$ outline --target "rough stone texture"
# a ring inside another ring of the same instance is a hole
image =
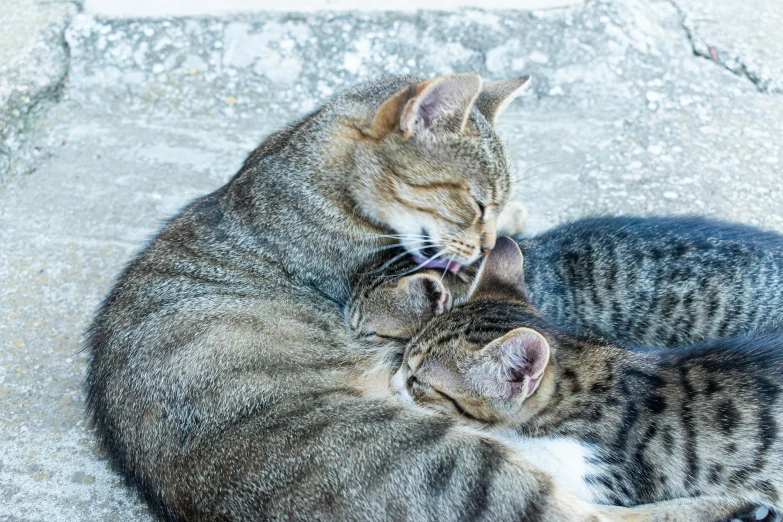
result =
[[[64,30],[77,8],[78,2],[61,0],[4,0],[0,12],[0,182],[8,172],[24,172],[32,166],[39,152],[32,146],[27,146],[27,136],[24,131],[41,111],[45,111],[51,101],[57,97],[68,67],[68,53],[63,37]]]
[[[233,175],[246,155],[264,136],[353,83],[387,73],[411,73],[423,76],[474,69],[490,79],[531,72],[536,82],[529,94],[511,106],[500,122],[520,181],[516,196],[529,206],[532,232],[584,214],[631,212],[699,212],[783,231],[782,135],[783,107],[780,94],[760,92],[752,81],[694,53],[679,11],[668,1],[625,0],[538,12],[299,15],[264,14],[181,20],[102,20],[79,14],[66,34],[72,61],[62,102],[32,122],[28,136],[42,152],[37,170],[31,175],[9,177],[0,192],[0,355],[0,521],[151,520],[144,507],[109,468],[83,418],[82,380],[87,356],[77,348],[81,333],[120,269],[164,219],[190,199],[218,187]]]
[[[684,25],[691,37],[695,54],[717,61],[736,74],[747,77],[763,92],[783,93],[783,2],[772,2],[764,0],[675,0],[684,17]]]
[[[581,4],[585,0],[396,0],[391,4],[386,0],[288,0],[284,2],[259,2],[259,0],[189,0],[185,3],[181,0],[134,0],[130,2],[123,2],[115,0],[85,0],[84,11],[113,18],[128,18],[180,16],[197,16],[244,12],[254,12],[260,9],[279,12],[350,11],[388,11],[391,5],[395,11],[414,12],[418,10],[452,10],[465,7],[479,7],[485,9],[521,9],[525,10],[558,7],[568,5]]]

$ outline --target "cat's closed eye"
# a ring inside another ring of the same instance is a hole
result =
[[[449,402],[459,416],[472,421],[481,422],[481,420],[477,418],[472,415],[462,406],[458,400],[442,392],[435,390],[443,399]]]
[[[358,336],[359,340],[372,344],[385,344],[390,343],[405,344],[406,339],[399,337],[377,334],[379,333],[366,333]]]
[[[459,417],[466,420],[482,423],[485,422],[470,413],[460,400],[441,388],[441,386],[419,380],[414,373],[405,382],[408,392],[415,402],[432,407],[437,411],[446,415]]]

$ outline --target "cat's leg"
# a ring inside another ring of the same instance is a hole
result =
[[[528,214],[526,208],[521,202],[515,201],[509,201],[505,206],[498,218],[497,226],[498,236],[502,235],[513,236],[521,233],[524,229],[527,222]]]

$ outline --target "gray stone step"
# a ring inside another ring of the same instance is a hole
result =
[[[163,220],[189,200],[223,185],[262,138],[349,85],[384,74],[406,73],[424,76],[474,69],[489,79],[532,73],[535,86],[511,106],[500,122],[519,181],[515,197],[529,206],[531,232],[589,213],[703,213],[783,231],[782,147],[783,113],[780,95],[710,59],[695,55],[680,12],[668,1],[629,0],[530,12],[468,10],[440,13],[253,14],[179,19],[112,20],[77,14],[66,33],[70,62],[61,100],[25,123],[24,142],[39,150],[32,174],[6,176],[0,189],[0,357],[0,519],[31,521],[151,520],[144,507],[109,468],[84,422],[82,384],[87,356],[78,349],[79,336],[118,272]]]

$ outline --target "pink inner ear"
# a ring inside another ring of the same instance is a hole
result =
[[[422,102],[419,106],[419,116],[422,120],[425,126],[431,126],[433,122],[443,111],[443,107],[448,106],[444,100],[438,99],[433,96]]]
[[[438,290],[433,299],[433,311],[435,315],[441,315],[451,310],[451,298],[450,293],[441,286]]]
[[[514,383],[523,383],[527,378],[533,374],[533,370],[531,362],[526,361],[517,366],[509,368],[508,377],[508,381]]]
[[[543,374],[549,360],[549,347],[545,339],[534,331],[526,328],[521,328],[510,333],[501,343],[500,348],[503,352],[503,358],[506,363],[506,369],[507,381],[517,386],[533,382],[526,387],[536,388],[537,382]]]
[[[422,92],[418,97],[410,100],[404,109],[401,121],[401,130],[408,136],[415,131],[414,127],[420,127],[419,131],[443,123],[454,126],[456,130],[462,130],[465,118],[481,88],[481,79],[477,74],[457,74],[437,80]]]
[[[427,277],[423,277],[420,281],[423,293],[429,304],[430,309],[435,315],[439,315],[445,313],[449,296],[444,287],[439,282],[432,278]]]
[[[415,274],[404,279],[404,283],[409,293],[413,296],[417,296],[421,303],[425,303],[426,310],[422,310],[422,312],[429,312],[435,315],[440,315],[449,311],[451,307],[451,297],[447,288],[436,278],[423,274]]]
[[[481,362],[469,371],[469,377],[478,387],[481,393],[489,396],[509,399],[517,397],[523,399],[534,392],[542,378],[549,360],[549,344],[543,336],[530,328],[522,327],[511,331],[489,344],[477,354]]]

